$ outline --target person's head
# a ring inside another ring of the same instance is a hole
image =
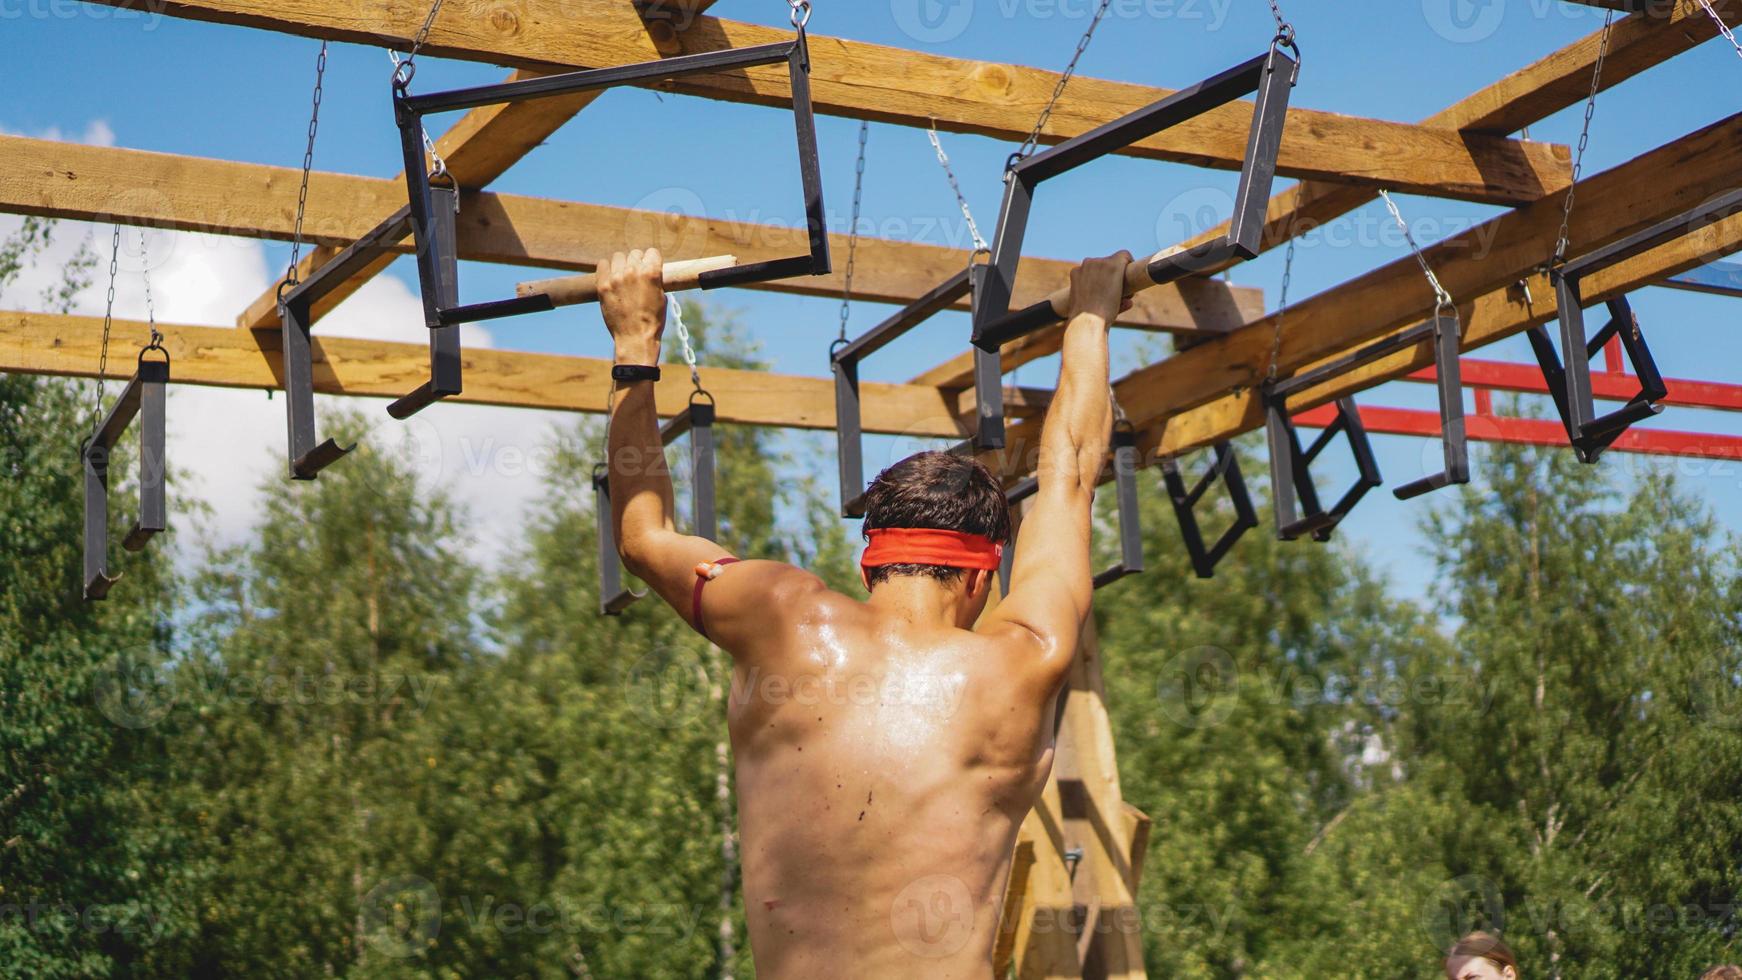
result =
[[[1478,931],[1470,933],[1457,941],[1446,954],[1445,969],[1448,980],[1518,980],[1519,974],[1516,956],[1503,940],[1493,934]]]
[[[1719,965],[1711,968],[1701,975],[1700,980],[1742,980],[1742,967],[1734,965]]]
[[[1012,524],[1009,508],[1002,485],[986,467],[969,457],[934,451],[915,454],[887,468],[873,481],[865,496],[864,533],[869,540],[871,532],[886,529],[934,529],[985,538],[995,546],[1009,546]],[[977,619],[987,600],[995,570],[913,562],[903,562],[864,568],[865,586],[875,594],[879,586],[892,581],[915,578],[934,583],[961,596],[959,612],[965,626]]]

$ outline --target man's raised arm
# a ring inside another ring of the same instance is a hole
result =
[[[1048,665],[1061,677],[1074,656],[1080,634],[1089,614],[1093,591],[1090,553],[1092,499],[1110,444],[1112,417],[1109,383],[1108,330],[1123,307],[1124,272],[1133,258],[1127,251],[1110,257],[1088,261],[1072,272],[1070,314],[1064,337],[1059,383],[1043,424],[1037,470],[1038,487],[1022,523],[1007,596],[989,616],[985,626],[1016,627],[1036,637]]]
[[[773,562],[746,562],[721,575],[719,584],[708,586],[707,623],[696,622],[698,566],[728,556],[721,546],[705,538],[678,533],[674,520],[674,490],[660,437],[653,380],[615,381],[607,451],[609,488],[618,547],[626,568],[649,584],[684,619],[734,653],[740,652],[745,608],[767,609],[755,599],[767,599],[772,589],[822,587],[813,576],[784,564]],[[656,249],[617,254],[597,269],[601,312],[615,342],[615,366],[648,369],[658,365],[667,308],[662,279],[663,259]]]

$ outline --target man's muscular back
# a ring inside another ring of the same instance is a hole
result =
[[[924,626],[818,587],[796,597],[736,671],[728,718],[737,765],[747,918],[761,978],[985,978],[1016,833],[1051,769],[1053,674],[1020,636]]]
[[[625,383],[617,393],[609,432],[610,496],[622,558],[688,622],[732,655],[735,663],[729,722],[736,760],[746,908],[759,975],[768,980],[946,978],[985,980],[1016,830],[1040,794],[1052,764],[1052,707],[1090,611],[1089,537],[1092,496],[1105,462],[1111,427],[1106,332],[1119,311],[1128,253],[1075,269],[1060,377],[1040,438],[1036,482],[1005,600],[984,616],[999,552],[1011,539],[1011,519],[1001,482],[978,462],[942,453],[919,453],[883,471],[866,494],[865,603],[831,592],[812,574],[776,561],[723,562],[719,544],[677,532],[651,383]],[[599,267],[602,312],[615,340],[617,364],[656,365],[665,313],[658,252],[634,252]]]

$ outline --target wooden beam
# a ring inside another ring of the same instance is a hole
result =
[[[1524,203],[1564,187],[1571,174],[1567,148],[1299,109],[1290,112],[1277,168],[1286,176],[1390,187],[1405,192],[1497,203]],[[919,127],[931,126],[1014,141],[1024,138],[1058,81],[1058,73],[1013,65],[980,62],[815,35],[811,36],[813,96],[818,112]],[[470,0],[445,7],[423,50],[429,55],[486,61],[537,70],[616,65],[654,60],[660,54],[631,6],[618,0]],[[364,44],[405,47],[424,19],[422,4],[403,2],[359,4],[336,0],[91,0],[119,7],[148,6],[155,13]],[[1244,160],[1252,104],[1236,103],[1136,144],[1124,151],[1137,156],[1228,170],[1239,169]],[[1042,141],[1051,143],[1079,134],[1167,96],[1170,90],[1077,77],[1057,107]],[[662,88],[709,98],[776,106],[791,104],[783,66],[675,80]],[[696,53],[788,40],[792,32],[701,16],[681,36],[685,52]],[[1258,53],[1257,42],[1240,54]]]
[[[300,172],[294,169],[0,135],[0,211],[283,240],[292,236]],[[657,245],[673,260],[734,253],[748,263],[805,251],[802,228],[745,223],[476,191],[463,196],[458,228],[462,259],[586,272],[617,250]],[[903,303],[916,299],[965,267],[970,255],[966,250],[872,238],[860,240],[854,295],[867,301]],[[304,236],[320,245],[343,246],[375,227],[377,217],[403,205],[403,182],[317,171],[312,177]],[[1208,280],[1146,292],[1121,323],[1138,328],[1183,331],[1219,331],[1252,319],[1243,312],[1262,300],[1260,291]],[[1020,297],[1037,299],[1067,280],[1074,263],[1031,258],[1022,263]],[[800,294],[839,297],[842,273],[763,284],[760,288]],[[846,236],[836,235],[833,246],[844,256]]]
[[[602,359],[474,348],[465,350],[466,391],[449,401],[573,412],[604,412],[608,398],[610,362]],[[281,367],[277,334],[233,329],[160,324],[172,362],[172,383],[259,390],[280,389]],[[812,429],[835,428],[833,379],[705,367],[702,378],[718,401],[719,417],[724,422]],[[89,377],[97,375],[103,332],[102,318],[0,311],[0,372]],[[314,352],[314,388],[319,394],[396,398],[428,378],[428,353],[426,345],[316,336]],[[867,382],[862,385],[865,432],[960,439],[968,431],[953,418],[953,405],[939,389]],[[659,412],[667,416],[681,413],[689,403],[690,381],[682,372],[672,372],[656,388]],[[150,328],[139,321],[114,321],[110,350],[133,351],[146,342]],[[109,358],[105,377],[125,380],[133,371],[132,356]],[[281,437],[280,429],[261,438]]]
[[[1513,73],[1423,121],[1422,125],[1501,135],[1512,133],[1586,99],[1601,40],[1600,30]],[[1716,26],[1697,0],[1676,0],[1664,15],[1634,15],[1616,22],[1610,35],[1602,79],[1604,90],[1719,35]],[[1267,251],[1372,202],[1377,196],[1372,189],[1308,180],[1278,193],[1269,201],[1261,248]],[[1058,351],[1063,328],[1052,328],[1004,350],[1005,371]],[[972,384],[972,356],[965,353],[916,377],[912,382],[964,388]],[[1713,7],[1729,26],[1742,25],[1742,0],[1712,0]],[[1184,242],[1187,247],[1216,239],[1230,231],[1225,222]]]
[[[443,159],[449,173],[463,190],[482,190],[598,98],[601,93],[590,91],[522,102],[485,106],[470,110],[436,141],[437,152]],[[678,32],[716,0],[683,0],[663,5],[651,20],[647,10],[641,11],[650,38],[661,53],[680,53]],[[337,286],[309,311],[311,325],[393,263],[397,254],[383,254]],[[243,311],[237,326],[259,329],[280,327],[277,298],[281,277]],[[298,281],[307,279],[337,251],[319,248],[298,263]],[[538,77],[543,73],[519,69],[508,76],[509,81]]]

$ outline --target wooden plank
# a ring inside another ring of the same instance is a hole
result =
[[[485,106],[470,110],[436,141],[436,148],[451,175],[463,190],[479,190],[490,184],[599,97],[600,92],[582,92],[523,102]],[[680,53],[678,32],[716,0],[685,0],[661,7],[656,20],[645,20],[650,37],[662,53]],[[309,310],[311,325],[391,265],[398,255],[384,254],[338,285]],[[280,327],[277,300],[280,277],[238,317],[238,326],[257,329]],[[298,280],[306,279],[332,256],[318,251],[298,262]],[[520,70],[510,73],[508,81],[540,77],[544,72]]]
[[[604,412],[608,398],[610,362],[602,359],[474,348],[464,351],[465,392],[449,401],[573,412]],[[234,329],[160,324],[172,362],[174,383],[268,391],[282,386],[277,334]],[[833,379],[705,367],[701,376],[717,400],[721,421],[809,429],[835,428]],[[314,350],[314,388],[319,394],[396,398],[428,379],[428,352],[426,345],[316,336]],[[0,372],[96,377],[102,342],[102,318],[0,311]],[[968,431],[954,420],[950,403],[939,389],[866,382],[862,386],[865,431],[958,439]],[[687,375],[675,370],[657,385],[659,413],[673,416],[686,409],[691,388]],[[115,321],[110,351],[135,351],[150,336],[147,323]],[[134,369],[132,356],[110,357],[106,377],[125,380]]]
[[[284,240],[292,235],[300,172],[294,169],[0,135],[0,211]],[[802,253],[806,248],[802,229],[482,192],[464,195],[457,229],[462,259],[586,272],[616,251],[657,245],[672,259],[735,253],[748,262]],[[958,272],[970,259],[966,250],[872,238],[860,240],[854,296],[870,302],[907,303]],[[316,243],[342,247],[376,226],[376,218],[403,205],[403,182],[317,171],[312,177],[304,235]],[[1242,311],[1261,299],[1260,291],[1211,281],[1147,291],[1121,323],[1138,328],[1181,331],[1220,330],[1250,320]],[[1037,299],[1066,281],[1075,263],[1031,258],[1023,263],[1019,295]],[[793,279],[759,286],[773,291],[839,297],[843,271],[826,276]],[[845,255],[846,236],[835,235],[836,254]]]
[[[1395,188],[1400,191],[1496,203],[1523,203],[1563,187],[1570,178],[1570,156],[1565,148],[1296,108],[1290,111],[1278,167],[1282,175]],[[930,126],[1014,141],[1025,137],[1059,79],[1058,73],[811,35],[813,99],[819,112],[920,127]],[[660,54],[631,6],[618,0],[471,0],[444,8],[424,49],[428,55],[486,61],[537,70],[616,65],[654,60]],[[425,7],[411,0],[358,4],[334,0],[93,0],[122,8],[148,4],[156,13],[363,44],[404,46],[422,23]],[[1234,171],[1243,163],[1252,106],[1242,101],[1128,147],[1131,155]],[[1059,142],[1166,97],[1170,90],[1089,78],[1076,78],[1053,114],[1043,142]],[[774,106],[791,104],[784,66],[675,80],[661,87],[702,97]],[[696,53],[789,40],[792,32],[702,16],[681,36],[685,52]],[[1259,53],[1256,42],[1228,59]]]

